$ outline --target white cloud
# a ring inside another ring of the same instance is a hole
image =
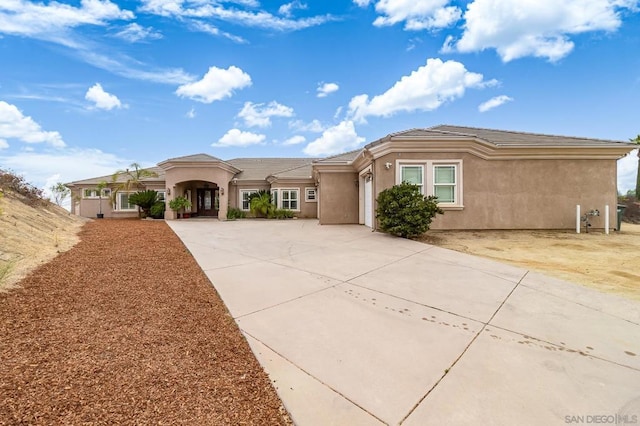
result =
[[[73,6],[52,1],[48,4],[31,2],[23,0],[5,0],[0,5],[0,32],[7,34],[19,35],[59,41],[68,37],[64,34],[65,30],[85,25],[105,26],[111,20],[128,20],[134,18],[134,14],[130,11],[120,9],[118,5],[108,0],[81,0],[79,8]]]
[[[623,9],[636,10],[638,5],[637,0],[546,0],[526,1],[476,0],[469,4],[465,13],[464,32],[458,41],[448,38],[442,51],[455,50],[462,52],[474,52],[494,48],[504,62],[527,56],[546,58],[550,61],[556,61],[568,55],[574,49],[574,43],[570,40],[570,36],[592,31],[616,31],[621,25],[620,13]]]
[[[41,126],[30,117],[25,115],[15,106],[0,100],[0,139],[16,139],[26,143],[46,143],[52,146],[60,148],[65,146],[62,136],[56,131],[46,131],[42,130]]]
[[[97,176],[107,176],[113,174],[116,170],[123,169],[133,161],[120,158],[115,155],[96,149],[85,149],[68,148],[49,152],[22,151],[14,155],[0,156],[0,162],[4,167],[8,168],[25,177],[27,181],[41,188],[45,188],[48,180],[53,176],[58,175],[58,180],[65,183]]]
[[[292,136],[294,137],[289,138],[282,143],[282,145],[288,146],[300,144],[306,142],[306,138],[304,136],[298,135]]]
[[[455,6],[447,6],[451,0],[378,0],[375,4],[375,9],[379,16],[375,20],[373,24],[376,26],[389,26],[397,24],[401,22],[405,23],[405,30],[419,31],[420,30],[431,30],[449,27],[456,23],[462,16],[461,10]],[[361,7],[366,7],[372,2],[369,0],[354,0],[354,3]]]
[[[359,122],[364,122],[367,116],[375,116],[388,117],[400,112],[425,111],[435,110],[445,102],[450,101],[463,96],[467,88],[479,88],[496,83],[494,79],[488,82],[483,81],[483,75],[467,71],[463,64],[452,60],[444,62],[437,58],[427,60],[426,64],[407,76],[404,76],[383,94],[375,96],[371,99],[365,94],[353,97],[349,104],[349,117]]]
[[[240,44],[247,43],[247,42],[244,38],[222,31],[218,28],[208,23],[196,20],[191,20],[190,26],[193,30],[202,32],[216,36],[221,36]]]
[[[629,190],[635,190],[636,184],[636,179],[638,168],[638,149],[632,151],[626,156],[617,161],[617,168],[618,190],[624,194]]]
[[[196,117],[196,113],[194,108],[191,108],[185,115],[187,118],[192,119]]]
[[[323,83],[318,86],[317,91],[317,96],[318,98],[322,98],[328,96],[328,94],[335,92],[339,90],[339,85],[335,83]]]
[[[115,34],[115,36],[125,40],[133,43],[138,42],[150,40],[154,40],[163,38],[162,34],[151,27],[143,27],[136,23],[131,23]]]
[[[236,89],[242,89],[252,84],[251,77],[238,67],[230,66],[227,70],[212,66],[201,80],[180,86],[175,92],[178,96],[185,97],[204,103],[211,103],[231,96]]]
[[[9,148],[9,146],[8,142],[4,139],[0,139],[0,149],[5,149]]]
[[[114,108],[124,108],[121,102],[116,96],[105,91],[102,87],[100,83],[96,83],[96,84],[88,89],[85,95],[85,99],[95,103],[95,108],[107,110],[110,110]]]
[[[250,102],[246,102],[241,110],[238,114],[238,117],[243,119],[246,125],[250,127],[269,127],[271,124],[271,117],[292,117],[294,113],[293,109],[280,103],[273,101],[265,105],[264,103],[256,104]]]
[[[224,7],[219,0],[199,0],[185,3],[181,0],[143,0],[141,8],[142,11],[167,17],[174,16],[178,18],[188,18],[199,19],[210,18],[245,26],[284,31],[294,31],[320,25],[337,19],[329,15],[325,15],[296,19],[278,17],[264,11],[248,11]],[[259,4],[251,2],[251,4],[256,6]],[[242,2],[245,6],[248,2]]]
[[[257,134],[250,132],[245,132],[235,128],[230,130],[221,138],[217,142],[212,144],[213,147],[245,147],[253,145],[263,145],[266,136],[262,134]]]
[[[319,120],[315,119],[308,123],[301,120],[294,120],[289,122],[289,128],[293,129],[297,131],[308,132],[319,133],[325,130],[325,128]]]
[[[292,11],[296,9],[301,10],[305,10],[309,7],[307,5],[297,0],[292,1],[292,2],[281,5],[278,11],[279,13],[280,14],[285,16],[289,18],[292,16]]]
[[[481,112],[485,112],[497,107],[507,102],[514,101],[511,97],[505,95],[501,95],[492,98],[485,102],[479,105],[478,110]]]
[[[341,123],[324,131],[322,136],[310,143],[304,148],[303,152],[308,155],[313,156],[319,156],[336,154],[344,152],[357,147],[365,141],[365,137],[359,137],[356,132],[353,121],[342,121]]]

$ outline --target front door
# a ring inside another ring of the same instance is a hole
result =
[[[210,216],[217,217],[218,213],[219,203],[219,188],[201,188],[197,190],[197,208],[198,216]]]

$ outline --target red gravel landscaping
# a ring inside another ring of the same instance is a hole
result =
[[[33,272],[20,283],[21,288],[0,295],[0,424],[188,424],[192,425],[245,424],[268,425],[291,424],[270,382],[213,287],[179,239],[164,222],[137,220],[100,220],[86,224],[80,234],[81,243]]]

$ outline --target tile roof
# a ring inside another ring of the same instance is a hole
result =
[[[311,165],[313,158],[238,158],[225,161],[242,171],[236,175],[236,179],[245,180],[265,180],[268,176],[278,174],[279,172],[288,171],[307,165]]]
[[[497,146],[560,147],[603,147],[623,144],[628,144],[628,142],[622,141],[555,135],[499,130],[480,128],[462,126],[444,125],[440,125],[424,129],[414,129],[398,133],[390,136],[410,137],[433,136],[441,135],[444,136],[458,136],[478,138],[486,141]]]
[[[318,164],[327,163],[348,163],[354,161],[358,156],[362,150],[362,148],[340,154],[316,160],[313,162]]]
[[[167,159],[162,162],[201,162],[216,161],[225,162],[217,157],[204,153],[195,154]]]
[[[106,175],[87,179],[70,182],[67,184],[74,185],[96,185],[104,181],[108,183],[108,184],[112,183],[112,179],[113,175]],[[165,179],[165,171],[159,167],[156,166],[143,169],[153,172],[158,175],[155,177],[149,177],[141,179],[142,182],[163,182]],[[127,180],[124,174],[120,174],[115,182],[123,182]]]

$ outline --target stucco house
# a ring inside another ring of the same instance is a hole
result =
[[[445,214],[435,219],[432,229],[569,229],[576,225],[576,204],[586,209],[604,209],[608,204],[614,213],[617,200],[617,161],[636,147],[627,142],[442,125],[430,128],[408,130],[388,135],[357,150],[326,158],[241,158],[225,160],[206,154],[190,155],[166,160],[151,169],[157,176],[142,179],[143,189],[156,189],[167,203],[174,197],[182,195],[192,200],[191,215],[226,218],[228,206],[248,211],[250,193],[263,189],[270,190],[278,207],[293,210],[298,217],[319,219],[319,224],[362,224],[375,229],[376,198],[381,191],[403,181],[417,184],[425,195],[436,195]],[[99,201],[96,186],[101,181],[111,182],[111,175],[68,183],[73,195],[72,213],[88,217],[96,217]],[[119,191],[114,206],[102,199],[104,217],[130,217],[138,215],[136,207],[128,204],[128,192]],[[604,227],[604,219],[595,217],[593,227]],[[165,218],[174,219],[176,213],[167,208]],[[111,189],[105,188],[103,196],[107,197]]]

